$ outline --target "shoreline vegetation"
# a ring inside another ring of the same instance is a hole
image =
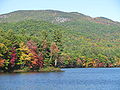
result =
[[[39,70],[35,71],[27,70],[15,70],[12,72],[6,72],[0,71],[0,74],[9,73],[40,73],[53,72],[65,72],[63,71],[59,68],[51,67],[46,67],[48,68],[43,68]]]

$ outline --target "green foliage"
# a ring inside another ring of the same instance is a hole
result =
[[[50,67],[45,67],[47,68],[43,68],[39,71],[43,72],[41,71],[46,72],[57,72],[61,71],[60,68]]]

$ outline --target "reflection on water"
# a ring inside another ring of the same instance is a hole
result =
[[[73,68],[71,69],[62,69],[66,72],[62,72],[40,73],[31,73],[7,74],[0,74],[0,90],[120,90],[120,68]]]

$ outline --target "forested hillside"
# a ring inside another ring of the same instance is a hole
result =
[[[120,23],[118,22],[113,21],[109,19],[102,17],[93,18],[80,13],[74,12],[65,12],[50,10],[19,10],[21,11],[16,11],[8,14],[0,15],[0,66],[1,70],[8,72],[9,71],[24,68],[24,69],[37,70],[40,68],[51,66],[62,67],[113,67],[120,66]]]

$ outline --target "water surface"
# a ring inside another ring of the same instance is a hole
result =
[[[34,73],[10,74],[1,74],[0,77],[0,90],[120,90],[120,68],[71,68],[69,69],[61,69],[65,71],[66,72],[62,72],[40,73]]]

